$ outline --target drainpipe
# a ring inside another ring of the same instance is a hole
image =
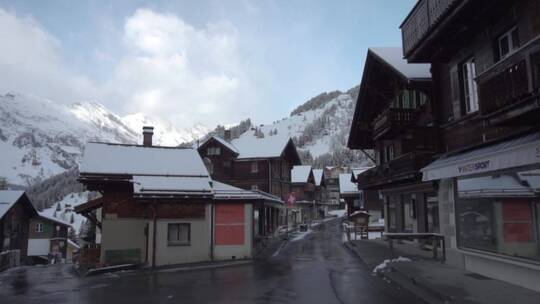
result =
[[[152,268],[155,268],[156,264],[156,240],[157,230],[156,232],[157,224],[157,216],[156,205],[155,201],[153,202],[151,206],[152,206],[153,216],[153,226],[152,253]]]

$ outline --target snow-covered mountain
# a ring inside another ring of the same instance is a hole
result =
[[[82,102],[69,105],[61,105],[49,100],[17,93],[8,93],[0,96],[0,151],[2,161],[0,163],[0,176],[6,176],[10,184],[29,185],[77,166],[84,146],[89,141],[100,141],[122,143],[137,143],[142,141],[141,129],[143,124],[150,122],[156,126],[157,135],[156,144],[174,146],[188,140],[192,140],[207,132],[206,128],[200,125],[188,130],[176,130],[171,124],[164,121],[146,117],[140,114],[132,115],[122,118],[114,114],[102,105],[96,102]]]

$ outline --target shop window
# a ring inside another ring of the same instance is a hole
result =
[[[190,237],[190,223],[168,223],[168,233],[167,238],[169,246],[189,246],[191,238]]]
[[[540,201],[531,193],[531,197],[527,198],[519,197],[512,197],[512,195],[524,194],[530,186],[534,187],[535,177],[526,176],[519,173],[512,176],[516,182],[512,184],[511,179],[493,178],[487,178],[459,179],[458,184],[458,191],[459,197],[456,207],[456,216],[459,247],[481,250],[509,256],[529,259],[540,260],[540,243],[539,238],[540,226],[538,222],[540,213]],[[485,190],[491,188],[489,192]]]

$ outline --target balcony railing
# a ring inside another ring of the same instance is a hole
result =
[[[379,165],[358,176],[358,184],[360,188],[364,187],[369,188],[398,182],[405,179],[413,178],[420,174],[419,170],[431,162],[434,154],[433,152],[425,151],[415,151],[403,155],[387,163]]]
[[[415,114],[415,109],[408,109],[388,108],[381,113],[372,123],[373,131],[373,135],[374,139],[378,139],[388,134],[392,133],[391,131],[402,128],[411,124],[414,123],[416,115]]]
[[[532,95],[537,94],[540,87],[540,37],[530,42],[515,53],[495,64],[477,77],[480,105],[480,110],[482,115],[488,115],[506,107],[519,102]]]
[[[421,0],[414,8],[401,27],[404,53],[409,54],[450,9],[455,4],[461,0]]]

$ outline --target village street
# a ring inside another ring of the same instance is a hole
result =
[[[340,223],[339,219],[323,223],[303,239],[290,242],[270,259],[245,265],[207,270],[161,273],[127,272],[80,278],[74,276],[69,265],[18,268],[7,271],[0,276],[0,292],[2,303],[416,303],[420,302],[413,295],[371,274],[371,269],[367,269],[357,258],[342,245]]]

